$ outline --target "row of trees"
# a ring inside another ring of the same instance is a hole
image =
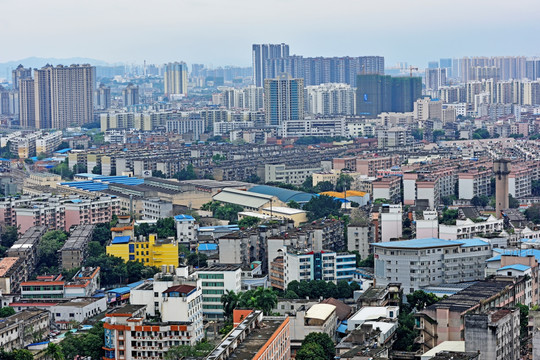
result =
[[[223,305],[224,313],[229,322],[232,322],[233,310],[237,308],[255,309],[262,310],[265,315],[271,315],[272,310],[277,304],[278,297],[276,292],[272,289],[268,288],[259,287],[255,290],[249,290],[241,293],[237,293],[229,290],[220,298]]]
[[[92,359],[101,359],[104,354],[103,348],[104,344],[104,330],[102,322],[97,322],[88,332],[81,334],[74,334],[68,331],[64,339],[59,346],[54,344],[50,344],[47,350],[49,357],[55,360],[68,359],[75,359],[77,356],[88,357]]]
[[[174,237],[176,236],[176,225],[173,217],[167,217],[169,218],[158,219],[156,223],[151,225],[147,223],[143,223],[140,225],[135,227],[135,236],[142,236],[146,237],[150,234],[157,234],[157,237],[163,239],[163,238]]]
[[[234,204],[224,204],[218,201],[211,201],[202,205],[201,210],[208,211],[212,212],[213,216],[219,219],[223,220],[227,220],[232,223],[236,223],[238,220],[238,213],[244,210],[241,206]]]
[[[322,280],[302,281],[293,280],[288,284],[287,289],[284,295],[284,298],[293,299],[304,299],[308,297],[312,299],[319,299],[320,297],[327,298],[352,298],[354,290],[360,290],[360,286],[355,282],[349,283],[345,280],[338,281],[337,285],[332,282],[327,282]]]

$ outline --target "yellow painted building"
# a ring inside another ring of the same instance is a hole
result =
[[[163,265],[178,267],[179,263],[178,245],[176,241],[172,240],[157,240],[157,234],[150,234],[147,239],[141,241],[134,239],[130,236],[118,236],[113,239],[110,245],[106,246],[106,254],[119,257],[127,261],[138,261],[142,263],[146,266],[155,266],[160,267]]]

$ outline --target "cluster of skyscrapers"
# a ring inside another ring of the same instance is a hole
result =
[[[50,65],[34,70],[34,78],[31,77],[31,70],[20,67],[13,72],[14,84],[17,88],[19,93],[20,119],[21,126],[42,129],[48,129],[52,128],[63,129],[73,125],[80,125],[91,122],[93,118],[93,102],[95,78],[95,68],[87,64],[66,66],[59,65],[55,67]]]
[[[338,57],[306,57],[295,55],[289,55],[289,46],[285,44],[254,44],[252,49],[253,63],[253,77],[255,85],[263,87],[264,79],[271,78],[275,78],[284,72],[295,78],[302,78],[306,86],[323,84],[324,83],[343,83],[356,86],[356,75],[361,74],[384,74],[384,56]]]

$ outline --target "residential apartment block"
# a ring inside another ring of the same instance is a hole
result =
[[[150,234],[147,239],[143,237],[133,238],[130,236],[116,236],[106,248],[106,253],[110,255],[119,257],[126,261],[138,261],[148,266],[171,266],[178,267],[179,263],[178,243],[174,238],[162,239],[157,239],[157,234]]]
[[[484,279],[485,261],[492,256],[491,244],[479,239],[445,240],[433,239],[419,239],[372,244],[374,248],[375,262],[375,284],[384,286],[393,283],[401,283],[406,295],[427,286]]]
[[[202,309],[205,319],[224,319],[224,314],[223,305],[221,301],[221,296],[229,291],[233,291],[236,293],[242,292],[241,279],[242,269],[240,265],[229,265],[218,264],[197,269],[193,275],[201,281],[202,297]]]
[[[50,317],[50,312],[45,310],[34,310],[25,310],[16,314],[6,317],[0,324],[0,347],[5,351],[11,351],[24,348],[33,343],[38,339],[44,339],[49,335]]]

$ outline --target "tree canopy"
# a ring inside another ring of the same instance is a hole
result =
[[[102,322],[99,322],[92,327],[89,331],[83,334],[74,334],[70,332],[67,332],[65,338],[60,344],[61,350],[65,359],[73,359],[78,355],[86,357],[90,357],[93,359],[100,359],[105,354],[102,348],[104,345],[104,331]]]
[[[242,308],[262,310],[265,315],[270,315],[272,310],[277,304],[277,294],[273,289],[267,288],[259,287],[254,290],[250,290],[240,293],[236,293],[233,291],[228,291],[222,295],[221,300],[224,309],[225,317],[231,320],[234,308]]]
[[[288,284],[286,293],[289,297],[296,293],[297,298],[304,299],[308,297],[312,299],[319,299],[320,297],[327,298],[333,297],[334,298],[350,298],[355,290],[359,290],[360,288],[358,284],[354,282],[350,284],[344,280],[340,280],[337,285],[332,282],[327,282],[322,280],[302,281],[293,280]]]
[[[308,220],[311,221],[332,215],[333,216],[339,216],[341,207],[341,203],[333,198],[325,195],[316,196],[311,199],[303,206],[303,209],[308,212]]]

